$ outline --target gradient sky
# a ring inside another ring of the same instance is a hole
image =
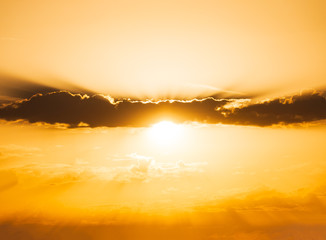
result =
[[[326,150],[325,145],[326,123],[326,1],[210,1],[98,0],[62,1],[12,0],[0,2],[0,238],[8,240],[69,239],[110,239],[269,240],[324,240],[326,235]]]
[[[187,97],[191,94],[211,93],[220,89],[246,93],[260,93],[271,94],[290,93],[306,88],[314,88],[325,84],[326,28],[325,9],[325,1],[179,1],[102,1],[98,0],[62,1],[13,0],[1,2],[0,19],[0,52],[0,71],[5,75],[31,80],[56,86],[60,85],[60,81],[66,81],[97,92],[129,97],[134,96],[138,97],[163,95]]]

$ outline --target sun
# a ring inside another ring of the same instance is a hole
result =
[[[161,122],[154,124],[149,130],[149,136],[152,141],[161,146],[170,146],[175,144],[179,142],[180,141],[184,131],[184,127],[180,124],[176,124],[170,121],[161,121]]]

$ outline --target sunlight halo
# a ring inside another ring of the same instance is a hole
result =
[[[183,125],[174,123],[170,121],[162,121],[153,125],[150,128],[148,132],[149,138],[155,143],[160,146],[163,146],[170,147],[179,143],[182,139],[182,137],[184,133],[184,127]]]

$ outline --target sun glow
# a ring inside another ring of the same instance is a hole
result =
[[[178,143],[180,141],[184,131],[184,127],[180,124],[176,124],[170,121],[161,121],[161,122],[154,124],[149,130],[149,136],[151,140],[152,140],[157,144],[161,146],[171,146]]]

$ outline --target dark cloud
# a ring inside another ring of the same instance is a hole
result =
[[[29,99],[6,106],[0,109],[0,118],[10,120],[25,119],[32,123],[36,122],[57,123],[66,123],[73,127],[77,126],[82,122],[87,124],[92,127],[105,126],[111,127],[126,126],[146,126],[158,120],[163,119],[170,118],[177,122],[191,121],[208,122],[215,123],[222,115],[214,111],[215,108],[225,105],[230,100],[217,100],[210,98],[202,100],[194,100],[190,102],[180,101],[171,102],[167,101],[156,103],[151,102],[145,103],[138,101],[123,100],[117,103],[112,102],[107,98],[101,95],[95,95],[91,97],[65,92],[55,92],[48,94],[38,94]]]
[[[195,121],[203,123],[219,123],[249,125],[268,126],[276,124],[282,124],[303,123],[318,120],[322,120],[326,118],[326,99],[322,94],[312,93],[297,95],[287,98],[280,98],[268,101],[236,107],[232,107],[232,104],[240,103],[243,99],[222,99],[208,98],[183,101],[181,100],[152,102],[150,101],[145,102],[139,101],[123,100],[115,102],[110,98],[100,95],[88,96],[61,91],[51,93],[35,95],[29,99],[13,103],[4,107],[0,108],[0,118],[7,120],[12,120],[25,119],[32,123],[39,122],[44,122],[52,124],[59,123],[63,123],[68,124],[72,127],[77,127],[83,125],[88,125],[91,127],[98,127],[102,126],[111,127],[120,127],[127,126],[138,127],[147,126],[161,120],[171,119],[175,122],[180,122]]]
[[[254,104],[241,108],[232,109],[225,111],[226,116],[226,122],[235,124],[248,125],[269,126],[275,124],[282,124],[303,123],[313,121],[326,119],[326,99],[322,94],[316,93],[309,93],[302,95],[297,95],[287,98],[280,98],[260,103]]]

